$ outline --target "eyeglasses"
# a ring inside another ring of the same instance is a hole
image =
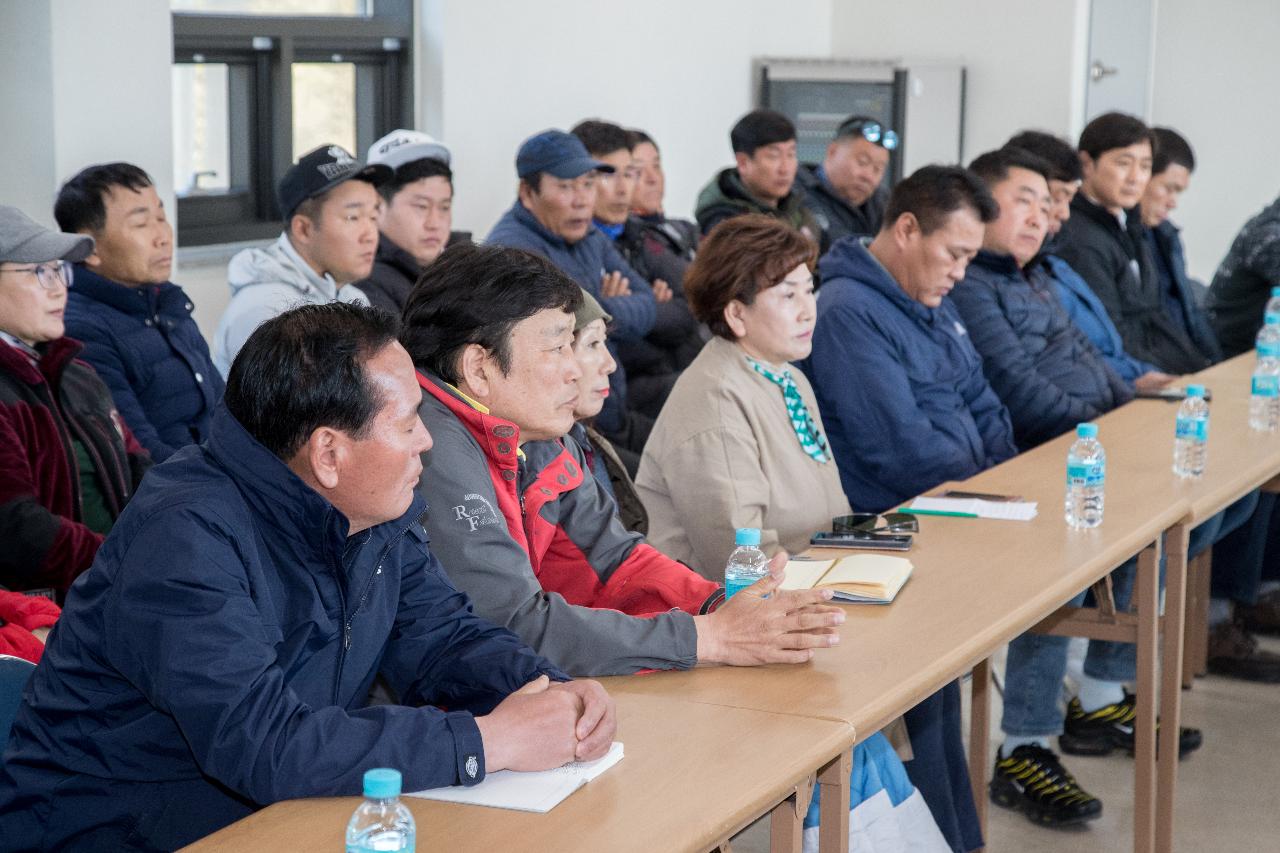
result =
[[[872,513],[856,513],[832,518],[832,531],[837,534],[915,533],[919,531],[919,521],[917,517],[909,513],[892,512],[879,515]]]
[[[0,273],[19,273],[34,274],[39,284],[44,290],[54,292],[60,286],[69,288],[72,284],[73,278],[73,267],[68,261],[53,261],[47,263],[32,266],[0,269]]]
[[[837,138],[858,134],[871,143],[877,144],[889,151],[895,150],[899,144],[899,138],[895,131],[883,127],[878,121],[861,119],[856,119],[845,122],[838,127],[836,134]]]

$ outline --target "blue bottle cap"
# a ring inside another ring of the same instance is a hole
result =
[[[1077,426],[1077,436],[1080,438],[1096,438],[1098,434],[1098,428],[1096,424],[1090,423],[1082,423]]]
[[[759,546],[761,538],[761,531],[756,528],[738,528],[735,532],[735,546]]]
[[[1190,398],[1203,398],[1205,395],[1205,387],[1202,385],[1187,385],[1185,391],[1186,396]]]
[[[377,768],[366,771],[363,777],[363,797],[374,799],[388,799],[400,796],[402,781],[402,775],[398,770],[387,768]]]

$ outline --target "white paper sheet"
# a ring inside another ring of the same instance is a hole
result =
[[[469,787],[453,786],[408,793],[405,795],[426,799],[542,813],[548,812],[574,792],[619,762],[624,756],[623,743],[614,741],[605,756],[593,762],[573,762],[547,771],[525,772],[505,770],[486,775],[485,779],[477,785]]]
[[[982,518],[1021,521],[1030,521],[1037,516],[1037,503],[1022,501],[990,501],[979,499],[972,499],[929,497],[918,497],[910,504],[910,508],[943,512],[969,513]]]

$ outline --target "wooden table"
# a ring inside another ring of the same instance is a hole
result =
[[[1144,551],[1135,593],[1139,611],[1126,630],[1138,644],[1140,713],[1137,736],[1135,850],[1157,849],[1156,821],[1172,826],[1168,808],[1158,814],[1157,802],[1172,803],[1173,774],[1157,772],[1155,741],[1159,549],[1168,543],[1167,588],[1171,624],[1166,626],[1162,663],[1166,672],[1180,673],[1187,500],[1170,487],[1170,465],[1151,466],[1151,448],[1158,443],[1172,449],[1172,425],[1167,430],[1157,408],[1134,420],[1141,407],[1127,407],[1099,419],[1100,439],[1109,453],[1105,524],[1093,530],[1070,530],[1062,520],[1066,451],[1075,436],[1063,436],[964,482],[969,490],[1021,495],[1039,503],[1039,517],[1028,523],[923,516],[911,557],[915,575],[890,607],[849,605],[839,647],[819,652],[812,663],[797,667],[723,668],[657,673],[640,678],[603,680],[611,692],[678,697],[684,700],[846,721],[862,740],[953,679],[976,667],[975,700],[986,702],[986,661],[997,648],[1039,623],[1132,556]],[[973,780],[981,814],[985,814],[986,714],[982,706],[974,708]],[[1172,746],[1160,749],[1160,755],[1175,755],[1180,691],[1164,689],[1160,709]]]
[[[822,848],[833,853],[847,850],[849,782],[853,731],[846,723],[681,701],[670,697],[618,696],[618,736],[627,751],[623,760],[545,815],[405,798],[416,820],[418,849],[485,853],[507,850],[603,851],[705,851],[715,849],[760,816],[771,812],[774,850],[799,851],[801,824],[815,783],[822,786]],[[347,797],[294,800],[274,804],[184,849],[201,853],[263,849],[296,850],[342,850],[346,824],[361,799]]]

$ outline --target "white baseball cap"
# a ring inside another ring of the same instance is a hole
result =
[[[449,149],[442,143],[425,133],[408,129],[397,129],[373,143],[368,151],[367,162],[371,164],[381,164],[394,168],[419,159],[435,159],[449,166],[451,157]]]

